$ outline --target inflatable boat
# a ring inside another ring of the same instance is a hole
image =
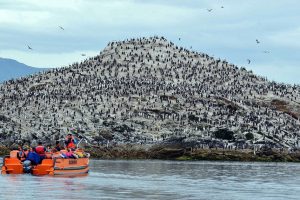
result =
[[[3,159],[3,166],[2,164],[1,174],[19,174],[30,173],[33,175],[42,176],[40,175],[63,176],[74,176],[87,175],[89,171],[89,157],[75,158],[62,158],[57,154],[48,153],[45,159],[42,160],[40,164],[35,165],[31,165],[31,163],[26,161],[22,162],[19,158],[16,157],[13,151],[12,151],[9,156],[5,156]]]

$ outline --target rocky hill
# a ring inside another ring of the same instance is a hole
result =
[[[268,144],[274,147],[297,147],[300,134],[300,86],[281,84],[269,81],[248,71],[244,67],[240,68],[224,60],[216,59],[205,54],[188,50],[178,46],[162,37],[149,37],[109,43],[105,49],[98,55],[67,67],[51,70],[19,79],[7,81],[0,86],[0,135],[2,143],[8,145],[15,143],[31,143],[40,138],[48,143],[64,138],[65,134],[74,128],[91,144],[96,144],[108,141],[112,144],[136,143],[143,144],[150,144],[174,142],[190,143],[194,146],[209,145],[231,148],[237,147],[246,148],[254,144]]]

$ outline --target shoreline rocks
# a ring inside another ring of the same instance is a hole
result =
[[[178,145],[172,146],[164,146],[160,145],[150,146],[146,147],[142,145],[129,145],[127,144],[109,148],[105,146],[100,146],[86,147],[85,150],[90,153],[92,159],[129,159],[127,160],[144,159],[171,160],[178,161],[199,161],[203,160],[212,161],[229,161],[252,162],[300,162],[300,151],[292,152],[281,152],[276,149],[271,149],[263,150],[259,151],[254,154],[252,149],[236,150],[210,149],[198,149],[184,148]],[[10,149],[4,146],[0,146],[0,156],[9,155]]]
[[[254,162],[258,161],[263,162],[300,162],[300,151],[294,152],[279,152],[278,149],[273,149],[265,151],[258,151],[254,156],[253,150],[249,149],[241,150],[205,149],[198,149],[194,150],[182,148],[178,146],[154,146],[147,149],[142,146],[137,146],[125,145],[118,147],[110,148],[102,147],[90,149],[90,148],[86,149],[91,153],[92,158],[103,159],[149,159],[170,160],[193,161],[207,160],[216,161],[231,161]]]

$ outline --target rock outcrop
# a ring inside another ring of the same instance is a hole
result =
[[[224,60],[212,58],[208,55],[179,47],[162,37],[149,37],[109,43],[105,49],[98,55],[67,67],[60,68],[18,79],[7,81],[0,85],[0,132],[1,142],[8,145],[15,143],[29,143],[41,139],[48,143],[62,139],[71,127],[81,131],[78,134],[85,138],[88,143],[95,145],[110,142],[110,144],[131,143],[147,144],[177,142],[189,144],[193,146],[214,146],[226,148],[245,148],[255,144],[268,144],[274,147],[298,147],[300,132],[300,85],[288,85],[269,81],[265,78],[256,75],[242,67],[240,68]]]

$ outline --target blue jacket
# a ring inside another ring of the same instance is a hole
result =
[[[41,161],[41,157],[35,152],[29,152],[26,158],[26,160],[30,160],[32,163],[32,164],[36,165],[40,163]]]

